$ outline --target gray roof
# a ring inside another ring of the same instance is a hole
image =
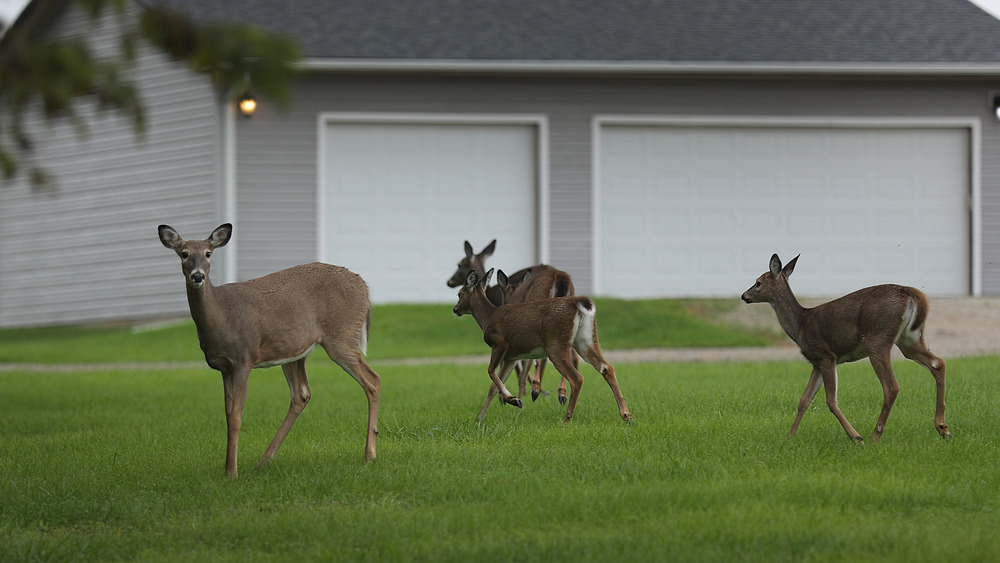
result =
[[[167,5],[188,11],[199,20],[233,20],[249,22],[298,38],[307,59],[315,61],[353,60],[358,61],[571,62],[700,64],[705,65],[787,64],[930,65],[938,64],[993,65],[1000,63],[1000,22],[967,0],[209,0],[160,0]]]

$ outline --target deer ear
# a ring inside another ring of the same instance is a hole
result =
[[[465,285],[465,289],[470,290],[476,286],[479,279],[478,273],[474,270],[467,275]]]
[[[474,256],[474,252],[472,247],[471,245],[468,241],[464,241],[464,249],[466,256],[466,258],[470,259]]]
[[[491,243],[486,246],[480,254],[481,258],[485,258],[490,256],[494,253],[497,240],[495,238]]]
[[[494,270],[495,269],[491,269],[485,273],[480,283],[481,287],[484,289],[487,287],[493,274]]]
[[[800,255],[798,255],[790,261],[787,265],[786,264],[782,270],[786,277],[791,275],[793,271],[797,261]]]
[[[171,227],[167,225],[159,225],[158,229],[159,239],[164,246],[170,249],[176,249],[182,245],[184,241],[176,231]]]
[[[207,240],[212,249],[224,246],[228,243],[231,237],[233,226],[229,223],[225,223],[215,229]]]
[[[777,254],[776,253],[772,255],[769,264],[769,270],[773,278],[777,278],[782,270],[782,264]]]
[[[506,274],[501,270],[497,270],[497,281],[499,286],[505,291],[507,290],[508,286],[508,278]]]

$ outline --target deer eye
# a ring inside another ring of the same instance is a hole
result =
[[[206,251],[205,253],[205,257],[208,258],[210,258],[212,254],[212,252],[210,251]]]
[[[758,280],[755,285],[755,288],[759,288],[761,286],[761,282]]]
[[[189,258],[190,254],[187,250],[185,250],[181,252],[181,256],[184,260],[185,259]]]

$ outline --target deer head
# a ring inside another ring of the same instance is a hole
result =
[[[753,286],[743,293],[742,300],[748,303],[754,303],[771,302],[777,296],[777,292],[783,290],[790,291],[788,280],[794,269],[799,255],[792,259],[788,264],[783,267],[780,259],[777,254],[773,254],[769,263],[769,271],[764,273],[758,278]]]
[[[159,238],[164,246],[175,251],[181,259],[183,273],[188,284],[195,288],[201,287],[208,277],[210,266],[210,259],[215,248],[225,246],[230,240],[233,227],[229,222],[216,228],[207,239],[187,241],[180,236],[175,229],[167,225],[158,226]]]
[[[471,245],[468,241],[464,242],[465,257],[459,261],[456,271],[447,283],[448,287],[457,287],[463,284],[467,279],[468,274],[474,271],[481,275],[485,272],[485,259],[494,254],[496,243],[496,238],[478,254],[475,254]]]
[[[477,291],[483,294],[485,299],[485,290],[488,285],[494,270],[490,269],[481,278],[475,270],[470,271],[466,277],[466,282],[459,291],[458,296],[458,301],[453,310],[456,316],[460,316],[472,313],[472,300],[473,296]],[[498,281],[502,286],[506,287],[507,277],[501,270],[498,275]]]

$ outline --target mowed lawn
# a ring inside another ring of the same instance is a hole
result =
[[[373,328],[373,365],[383,378],[377,463],[362,464],[366,406],[360,386],[320,353],[310,364],[311,401],[270,467],[254,468],[288,408],[288,389],[279,369],[257,370],[252,377],[241,437],[239,479],[224,478],[225,424],[220,376],[206,368],[4,371],[0,379],[0,561],[284,561],[288,560],[389,561],[984,561],[1000,558],[1000,414],[997,409],[999,357],[949,359],[948,422],[956,438],[942,441],[933,428],[934,383],[929,373],[910,362],[895,364],[902,389],[881,444],[853,445],[819,397],[794,440],[786,436],[810,368],[803,362],[657,364],[618,364],[618,376],[636,423],[621,422],[609,389],[597,372],[584,365],[586,381],[574,421],[565,427],[555,393],[518,409],[495,402],[481,424],[474,419],[488,388],[484,365],[407,365],[378,359]],[[857,429],[869,436],[881,406],[881,388],[866,361],[841,367],[840,406]],[[10,361],[4,346],[18,333],[0,331],[0,361]],[[543,386],[553,392],[558,378],[550,371]],[[474,334],[471,318],[454,321]],[[89,347],[113,346],[98,338]]]

